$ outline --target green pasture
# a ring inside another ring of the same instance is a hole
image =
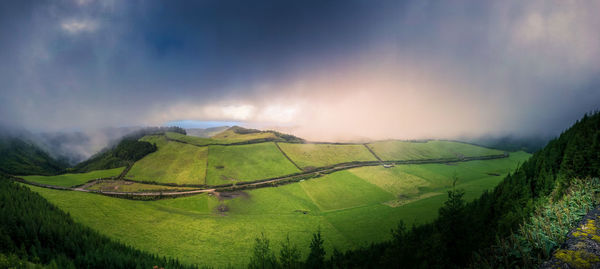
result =
[[[390,231],[401,219],[409,225],[431,221],[437,216],[437,211],[446,199],[454,176],[458,178],[456,187],[465,190],[467,200],[473,199],[494,186],[510,171],[530,155],[519,151],[511,154],[510,158],[459,163],[454,164],[400,165],[390,168],[379,166],[358,168],[337,172],[320,177],[286,185],[236,192],[227,199],[205,194],[188,197],[155,201],[135,201],[108,197],[91,193],[71,192],[31,187],[50,201],[69,213],[77,221],[120,241],[149,252],[179,258],[182,262],[221,267],[229,265],[236,267],[245,266],[251,254],[254,238],[263,233],[270,239],[275,252],[279,251],[280,243],[289,233],[291,241],[299,246],[305,259],[312,233],[320,227],[323,233],[327,254],[331,254],[334,247],[343,250],[390,238]],[[266,148],[273,147],[272,143],[264,143],[257,149],[250,150],[261,152]],[[410,198],[406,203],[388,203]]]
[[[98,170],[85,173],[69,173],[60,175],[52,176],[22,176],[25,180],[38,183],[58,186],[69,187],[83,184],[91,180],[96,179],[103,178],[116,177],[123,171],[124,167],[120,167],[122,168],[117,168],[105,170]]]
[[[145,136],[138,140],[148,142],[154,144],[159,148],[167,144],[168,141],[165,135],[149,135]]]
[[[323,211],[338,210],[367,205],[381,203],[395,199],[393,195],[362,179],[347,171],[340,171],[322,177],[301,182],[300,184],[306,193],[317,206]]]
[[[185,143],[187,143],[198,146],[205,146],[207,145],[220,143],[220,141],[214,139],[208,138],[204,138],[192,136],[184,135],[179,133],[171,132],[166,132],[165,135],[169,139]]]
[[[151,153],[135,163],[126,176],[127,179],[150,182],[185,184],[204,184],[206,175],[207,147],[199,147],[173,141],[168,141],[163,137],[152,137],[151,141],[157,144],[158,148],[156,152]]]
[[[211,138],[219,141],[222,143],[235,143],[248,141],[262,139],[276,139],[278,138],[274,133],[270,132],[261,132],[244,134],[240,134],[231,129],[228,129],[211,137]]]
[[[218,146],[216,145],[208,147],[208,163],[206,183],[212,185],[226,184],[235,182],[256,180],[270,178],[300,172],[281,152],[273,142],[231,146]]]
[[[490,149],[469,144],[458,142],[433,140],[422,142],[414,142],[391,140],[386,141],[381,141],[367,144],[375,154],[383,160],[411,160],[434,159],[455,159],[461,156],[470,157],[475,157],[502,154],[503,152],[498,150]]]
[[[374,155],[369,152],[364,146],[359,144],[351,145],[319,144],[306,144],[284,143],[277,143],[283,152],[293,161],[302,168],[329,166],[335,164],[356,161],[377,161]]]

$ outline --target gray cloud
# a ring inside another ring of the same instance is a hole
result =
[[[20,125],[33,130],[86,130],[110,126],[155,125],[176,119],[245,121],[251,125],[274,126],[314,139],[448,137],[488,134],[556,134],[584,113],[597,108],[600,101],[599,79],[600,45],[598,3],[574,1],[461,1],[457,2],[421,1],[209,1],[178,3],[156,1],[69,1],[0,3],[0,120],[2,124]]]

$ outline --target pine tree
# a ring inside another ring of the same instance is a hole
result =
[[[256,269],[277,268],[278,266],[277,261],[270,247],[270,241],[262,232],[261,236],[256,238],[253,252],[253,256],[251,258],[248,268]]]
[[[288,233],[285,241],[281,243],[282,247],[280,251],[279,260],[282,268],[299,268],[300,252],[296,245],[293,245],[290,241]]]
[[[323,241],[320,228],[314,234],[310,246],[310,252],[308,257],[306,261],[306,265],[308,268],[312,268],[316,269],[320,268],[324,268],[324,259],[326,253],[323,246],[324,241]]]

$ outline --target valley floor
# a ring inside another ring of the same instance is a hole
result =
[[[492,188],[506,175],[531,155],[523,152],[514,152],[508,158],[441,164],[398,165],[389,169],[379,166],[354,168],[329,174],[321,177],[281,186],[236,192],[223,195],[217,193],[154,201],[134,201],[81,192],[68,192],[31,186],[29,187],[71,215],[75,220],[117,240],[149,252],[177,258],[184,262],[211,266],[243,265],[248,262],[255,238],[263,232],[270,239],[276,252],[286,235],[303,251],[307,251],[311,234],[320,228],[323,233],[327,253],[331,254],[334,248],[344,250],[388,239],[392,228],[402,219],[408,224],[428,222],[434,219],[438,209],[446,199],[446,192],[451,188],[453,176],[458,179],[457,188],[465,189],[467,201],[476,198],[484,191]]]

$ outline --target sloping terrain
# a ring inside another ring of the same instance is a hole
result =
[[[207,184],[212,185],[226,184],[241,181],[246,181],[263,179],[281,176],[290,174],[300,172],[282,153],[273,142],[233,146],[209,146],[208,152]]]
[[[279,137],[275,133],[266,131],[262,131],[242,128],[237,126],[234,126],[211,137],[211,138],[216,139],[225,143],[235,143],[248,141],[255,140],[275,140]]]
[[[221,127],[201,128],[190,128],[186,129],[187,135],[192,136],[204,138],[208,138],[213,136],[231,127],[227,126],[219,126]]]
[[[25,180],[42,184],[69,187],[83,184],[91,180],[95,179],[116,177],[119,176],[124,169],[124,166],[119,168],[110,169],[104,170],[97,170],[85,173],[70,173],[53,176],[22,176]]]
[[[171,141],[167,141],[165,137],[158,136],[145,138],[149,141],[154,141],[158,146],[158,150],[146,156],[142,159],[136,162],[126,176],[127,179],[149,182],[187,184],[204,184],[206,175],[207,148]]]
[[[415,142],[390,140],[371,143],[367,145],[378,156],[383,160],[411,160],[434,159],[452,159],[466,157],[497,155],[504,153],[498,150],[490,149],[473,145],[457,142],[432,140],[421,142]]]
[[[204,194],[181,198],[142,202],[108,197],[87,193],[61,191],[31,187],[36,191],[69,213],[77,220],[111,237],[146,251],[179,258],[183,262],[220,266],[231,264],[238,266],[245,265],[251,254],[254,238],[263,232],[274,242],[281,242],[288,233],[293,242],[298,245],[305,256],[311,234],[320,227],[326,240],[327,252],[331,253],[334,247],[340,250],[352,249],[363,245],[367,242],[380,242],[390,238],[390,231],[401,219],[408,223],[422,223],[432,220],[446,199],[444,194],[448,187],[441,187],[432,192],[417,186],[450,186],[453,175],[457,174],[459,178],[458,186],[467,189],[468,199],[472,199],[491,187],[530,155],[519,153],[503,159],[466,162],[470,170],[459,166],[440,164],[443,168],[427,174],[431,168],[410,170],[416,175],[395,172],[384,180],[390,182],[405,182],[407,190],[415,189],[423,192],[402,204],[391,205],[387,203],[405,197],[399,188],[392,192],[384,186],[374,185],[368,169],[377,169],[377,175],[391,171],[431,165],[400,165],[393,168],[375,167],[365,167],[337,172],[318,178],[272,188],[263,188],[228,194],[210,195]],[[414,189],[410,185],[415,176],[422,179]],[[259,147],[275,148],[269,143],[261,143]],[[490,176],[485,172],[501,173],[501,176]],[[273,247],[278,251],[279,245],[274,243]],[[228,149],[239,147],[218,146]],[[251,150],[264,153],[264,149]]]
[[[278,145],[281,149],[292,161],[303,169],[327,166],[340,163],[359,161],[377,161],[376,157],[369,152],[363,145],[359,144],[346,145],[330,144],[309,144],[287,143],[278,143]]]

